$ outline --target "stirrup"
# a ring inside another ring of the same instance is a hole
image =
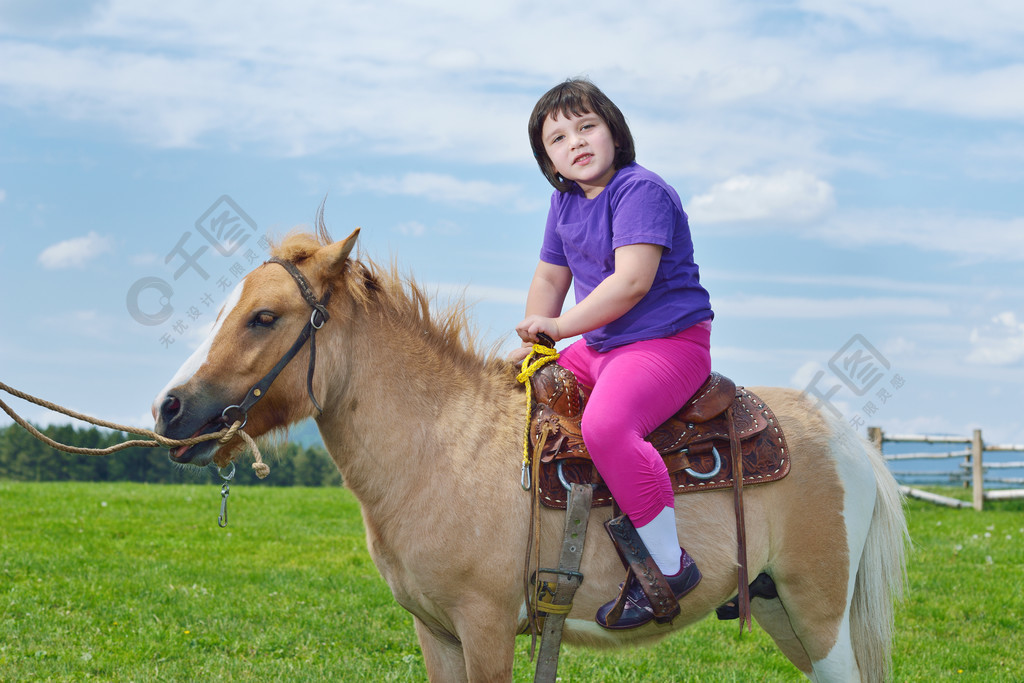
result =
[[[657,619],[648,598],[631,570],[626,582],[620,586],[620,597],[602,606],[595,617],[596,622],[602,627],[614,630],[621,630],[639,627]],[[681,548],[681,570],[675,575],[665,578],[677,602],[699,584],[702,578],[701,573],[693,560],[685,550]],[[672,621],[668,619],[659,623]]]
[[[700,579],[700,574],[689,555],[681,549],[683,562],[677,582],[678,586],[671,585],[653,560],[633,524],[625,514],[606,522],[605,526],[628,572],[617,599],[603,606],[598,614],[598,623],[608,628],[614,628],[629,604],[644,611],[649,611],[651,616],[625,628],[644,623],[652,618],[661,624],[671,622],[679,613],[678,597],[692,589]],[[643,599],[637,593],[637,589],[642,593]]]

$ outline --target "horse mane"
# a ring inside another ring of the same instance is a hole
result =
[[[410,275],[401,275],[396,262],[385,268],[369,258],[352,256],[341,283],[335,282],[336,291],[343,290],[361,309],[376,311],[392,323],[397,330],[408,332],[410,344],[428,344],[443,358],[467,370],[481,368],[503,380],[516,377],[513,367],[499,355],[500,344],[496,342],[486,349],[480,347],[469,313],[469,306],[463,297],[454,298],[446,307],[433,311],[434,300]],[[316,233],[292,231],[279,243],[271,245],[271,256],[297,263],[309,258],[322,248],[334,243],[323,222],[322,209],[318,216]]]
[[[314,255],[320,249],[325,245],[315,234],[294,230],[285,236],[281,242],[271,245],[271,256],[294,263],[299,263]]]

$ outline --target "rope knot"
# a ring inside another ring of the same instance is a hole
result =
[[[243,425],[243,421],[235,421],[230,427],[225,430],[223,435],[218,439],[218,443],[222,444],[227,444],[239,431]]]
[[[522,370],[517,376],[517,381],[526,385],[528,393],[530,390],[530,386],[527,381],[543,366],[558,359],[560,354],[554,349],[540,344],[535,343],[530,352],[522,362]]]

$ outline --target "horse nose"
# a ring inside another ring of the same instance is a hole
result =
[[[171,395],[167,395],[159,406],[159,408],[154,407],[154,412],[160,412],[155,417],[164,424],[168,424],[174,420],[180,413],[182,408],[182,402],[175,396]]]

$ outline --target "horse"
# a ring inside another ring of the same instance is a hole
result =
[[[316,233],[292,232],[272,248],[272,258],[249,273],[228,297],[209,335],[154,400],[155,431],[176,439],[214,431],[239,418],[247,433],[257,437],[313,416],[331,456],[361,507],[369,553],[397,602],[412,614],[430,681],[511,681],[516,636],[528,630],[522,573],[530,536],[530,495],[520,486],[526,400],[513,364],[500,355],[497,345],[482,351],[463,301],[440,311],[411,277],[352,254],[359,229],[343,241],[332,242],[320,217]],[[901,495],[880,454],[845,422],[817,408],[800,391],[756,386],[755,391],[773,410],[790,446],[791,473],[780,481],[744,489],[749,576],[766,573],[774,580],[778,597],[751,600],[752,615],[797,669],[816,681],[883,680],[890,671],[895,602],[902,597],[908,536]],[[650,643],[707,616],[737,592],[736,530],[730,490],[676,496],[676,515],[680,538],[703,572],[703,581],[680,602],[681,612],[673,622],[620,631],[604,630],[592,619],[599,606],[615,595],[624,570],[612,545],[599,538],[585,544],[580,571],[585,575],[564,625],[563,642],[594,646],[633,646]],[[173,462],[226,467],[242,452],[238,437],[224,445],[214,441],[168,451]],[[562,511],[540,510],[540,564],[556,567],[565,522]],[[274,362],[309,345],[309,363]],[[610,507],[592,509],[590,526],[609,520]],[[310,327],[314,338],[301,342]]]

